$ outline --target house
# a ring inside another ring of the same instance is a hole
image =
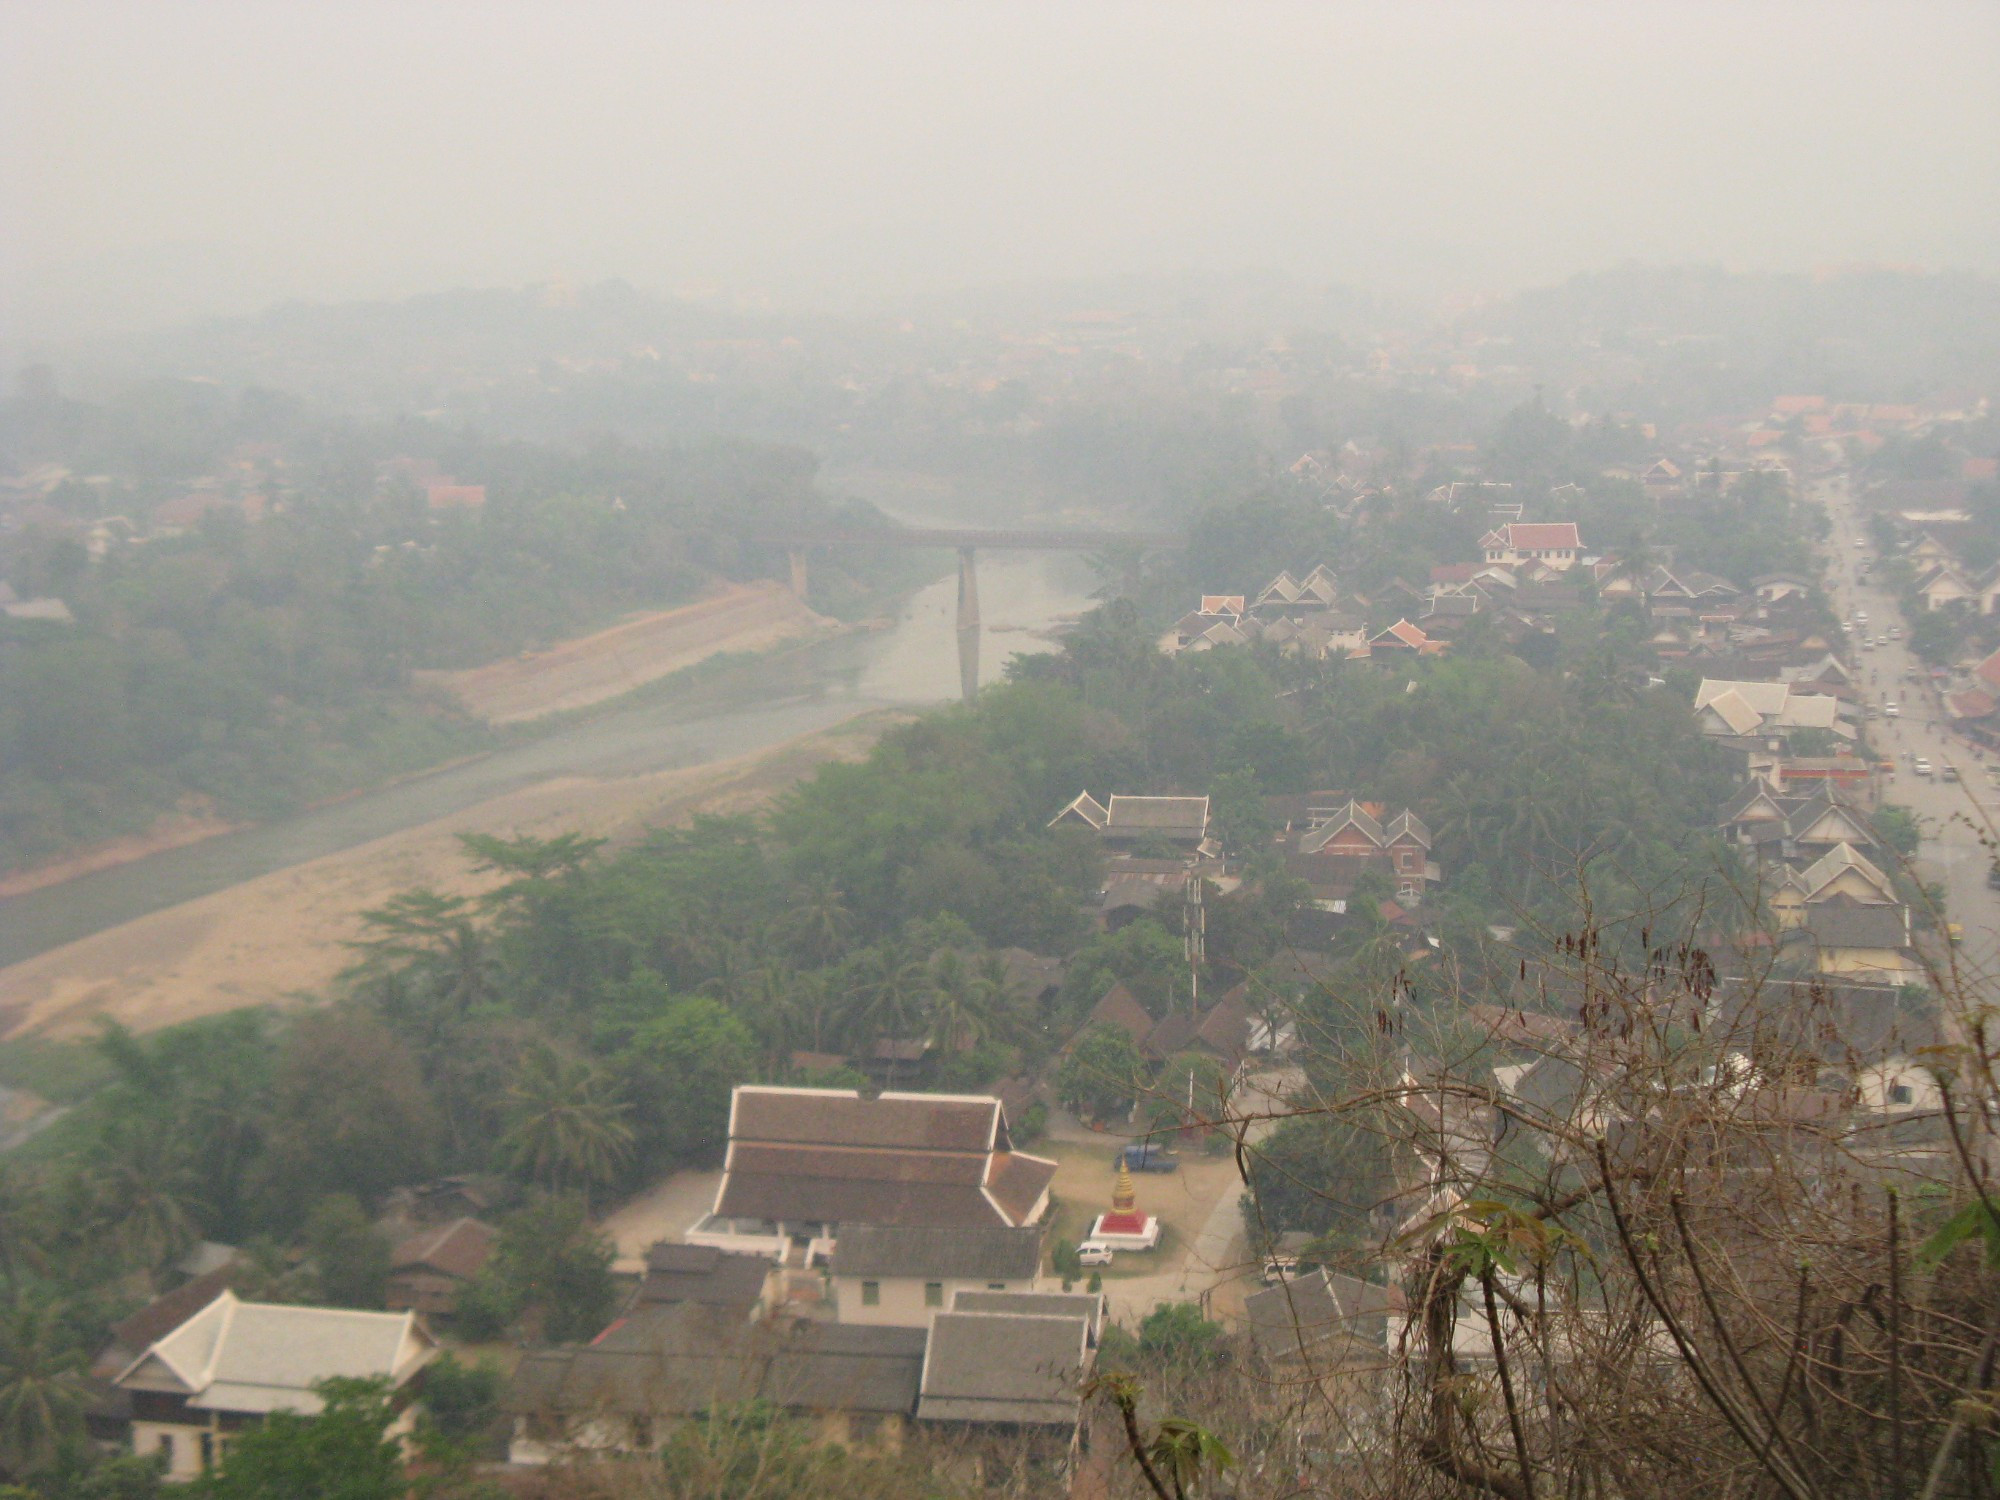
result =
[[[1806,600],[1810,595],[1813,586],[1810,580],[1787,573],[1772,573],[1751,579],[1753,593],[1760,602],[1767,604]]]
[[[1581,557],[1582,545],[1576,523],[1531,523],[1515,522],[1503,525],[1485,534],[1479,543],[1485,562],[1515,567],[1530,562],[1539,562],[1561,572],[1574,567]]]
[[[391,1313],[243,1302],[225,1288],[213,1301],[152,1344],[115,1377],[114,1385],[130,1398],[132,1447],[137,1454],[163,1454],[169,1480],[192,1480],[222,1456],[234,1435],[277,1410],[316,1414],[322,1404],[312,1385],[332,1377],[384,1379],[400,1397],[436,1352],[437,1345],[412,1312]],[[390,1434],[399,1436],[413,1425],[414,1415],[406,1403]]]
[[[435,511],[454,509],[478,509],[485,505],[487,497],[486,486],[442,481],[428,484],[425,490],[428,509]]]
[[[530,1352],[515,1369],[501,1403],[515,1423],[508,1457],[516,1464],[539,1466],[565,1457],[656,1450],[688,1419],[758,1401],[810,1421],[820,1442],[895,1449],[912,1419],[953,1423],[963,1428],[1026,1427],[1046,1434],[1040,1445],[1061,1463],[1076,1447],[1081,1392],[1104,1316],[1099,1295],[979,1293],[961,1293],[924,1328],[786,1318],[744,1324],[720,1308],[684,1303],[636,1308],[589,1343]],[[969,1333],[962,1322],[939,1337],[937,1324],[972,1318]]]
[[[1004,1107],[990,1096],[885,1092],[870,1099],[853,1090],[740,1084],[733,1092],[723,1176],[712,1212],[684,1236],[690,1242],[784,1259],[801,1254],[809,1263],[832,1256],[841,1226],[858,1224],[910,1227],[989,1226],[1017,1228],[1038,1223],[1047,1211],[1056,1162],[1013,1150]]]
[[[391,1311],[415,1311],[430,1317],[452,1315],[460,1289],[477,1275],[490,1257],[498,1237],[495,1230],[475,1218],[461,1217],[439,1228],[426,1230],[405,1240],[393,1250],[385,1291],[385,1306]]]
[[[1664,498],[1680,494],[1684,486],[1684,473],[1681,467],[1670,459],[1662,457],[1653,461],[1640,475],[1640,481],[1650,497]]]
[[[659,1241],[647,1249],[641,1281],[633,1297],[633,1308],[684,1302],[733,1310],[746,1320],[759,1314],[768,1303],[775,1264],[766,1256],[723,1250],[711,1245]]]
[[[1091,1317],[1080,1312],[1070,1315],[953,1308],[937,1315],[930,1326],[916,1411],[920,1420],[939,1423],[1003,1424],[1013,1428],[1051,1428],[1061,1435],[1065,1447],[1073,1448],[1081,1428],[1084,1382],[1094,1362]]]
[[[1978,613],[1984,616],[1990,616],[2000,609],[2000,562],[1996,562],[1980,573],[1975,581]]]
[[[1092,828],[1110,849],[1125,849],[1156,842],[1195,852],[1207,837],[1209,802],[1208,797],[1112,795],[1104,805],[1083,791],[1052,818],[1047,827],[1080,826]]]
[[[1799,873],[1808,904],[1845,899],[1864,905],[1893,905],[1898,900],[1892,881],[1882,870],[1847,843],[1839,843]]]
[[[1093,1027],[1106,1026],[1124,1033],[1136,1047],[1142,1047],[1156,1025],[1154,1018],[1121,981],[1114,981],[1096,1003],[1078,1033],[1079,1037]]]
[[[1245,1299],[1244,1318],[1253,1349],[1268,1371],[1279,1371],[1301,1366],[1316,1370],[1385,1360],[1390,1314],[1404,1307],[1401,1290],[1321,1269],[1256,1292]]]
[[[456,1175],[392,1189],[384,1202],[384,1215],[390,1221],[406,1225],[413,1230],[418,1227],[443,1225],[462,1217],[478,1218],[494,1206],[488,1193],[468,1176]]]
[[[1041,1226],[1014,1228],[988,1225],[912,1228],[854,1225],[840,1235],[832,1258],[830,1278],[837,1319],[845,1323],[923,1328],[962,1292],[1022,1293],[1037,1289],[1042,1257],[1043,1233]]]
[[[1817,973],[1889,984],[1920,983],[1924,976],[1923,966],[1915,955],[1909,909],[1905,904],[1865,905],[1843,897],[1807,907],[1802,924],[1785,935],[1786,946],[1802,950],[1812,961]]]
[[[1439,655],[1448,648],[1445,642],[1432,639],[1428,633],[1405,618],[1399,618],[1395,623],[1368,641],[1366,648],[1368,655],[1409,653],[1424,656]]]
[[[1979,603],[1983,592],[1966,574],[1955,561],[1948,560],[1931,566],[1920,573],[1913,587],[1924,600],[1926,609],[1933,612],[1958,604]]]
[[[1825,730],[1845,738],[1855,738],[1855,729],[1842,715],[1840,700],[1825,694],[1799,692],[1784,682],[1736,681],[1704,678],[1698,687],[1694,707],[1701,733],[1715,738],[1744,739],[1779,736],[1801,729]]]
[[[1906,550],[1906,556],[1913,569],[1920,575],[1924,570],[1955,561],[1952,549],[1928,531],[1923,533]]]
[[[1230,991],[1207,1010],[1192,1012],[1173,1010],[1151,1029],[1140,1048],[1142,1055],[1153,1062],[1164,1062],[1177,1056],[1196,1054],[1211,1058],[1233,1076],[1242,1066],[1248,1050],[1250,1026],[1242,985]]]
[[[575,1454],[645,1451],[660,1447],[684,1419],[758,1400],[816,1419],[821,1439],[849,1444],[881,1438],[893,1445],[915,1406],[924,1358],[925,1330],[809,1321],[746,1324],[725,1308],[688,1303],[647,1306],[619,1319],[589,1344],[531,1351],[516,1368],[501,1402],[515,1424],[508,1457],[515,1464],[537,1465]]]
[[[1294,819],[1281,837],[1290,870],[1315,888],[1315,896],[1336,899],[1346,896],[1358,874],[1374,869],[1391,879],[1398,900],[1410,906],[1420,905],[1428,885],[1442,878],[1438,866],[1429,859],[1432,837],[1425,823],[1406,807],[1389,816],[1381,805],[1348,798],[1335,803],[1328,794],[1317,794],[1309,800],[1303,827]]]
[[[1816,855],[1841,844],[1867,848],[1875,846],[1876,835],[1860,812],[1822,787],[1805,796],[1789,796],[1774,790],[1766,780],[1754,779],[1746,784],[1724,809],[1719,823],[1734,841],[1769,859],[1790,859]]]

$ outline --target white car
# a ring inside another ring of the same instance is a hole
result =
[[[1893,700],[1889,700],[1884,703],[1882,710],[1884,716],[1892,719],[1900,716],[1900,710],[1898,704]]]
[[[1915,761],[1913,768],[1916,774],[1922,777],[1930,777],[1933,773],[1933,766],[1928,758],[1919,756]]]
[[[1077,1254],[1079,1266],[1104,1266],[1113,1263],[1114,1252],[1111,1247],[1097,1241],[1086,1241],[1079,1245]]]
[[[1866,624],[1869,618],[1868,613],[1864,610],[1856,610],[1853,617],[1856,623],[1861,624]]]

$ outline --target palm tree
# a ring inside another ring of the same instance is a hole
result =
[[[929,970],[929,983],[923,1004],[930,1044],[942,1051],[968,1050],[987,1035],[988,1023],[977,978],[957,951],[946,948],[933,957]]]
[[[470,920],[461,918],[438,936],[439,947],[433,961],[439,975],[440,988],[462,1016],[490,997],[498,967],[485,933]]]
[[[44,1269],[47,1260],[49,1229],[43,1202],[19,1168],[0,1168],[0,1277],[5,1279],[7,1298],[10,1303],[18,1301],[23,1274]]]
[[[150,1116],[129,1116],[116,1120],[99,1138],[86,1174],[95,1221],[129,1261],[150,1269],[162,1266],[200,1237],[197,1216],[200,1205],[181,1135]]]
[[[622,1117],[628,1112],[609,1079],[583,1061],[564,1057],[545,1047],[528,1054],[508,1091],[512,1120],[500,1144],[521,1171],[556,1190],[579,1185],[586,1192],[613,1179],[630,1154],[634,1135]]]
[[[844,892],[828,880],[821,880],[808,887],[794,903],[787,926],[790,938],[803,960],[816,966],[823,966],[834,961],[845,948],[853,917],[844,903]]]
[[[58,1304],[46,1303],[38,1306],[18,1305],[0,1312],[0,1469],[19,1478],[49,1467],[68,1442],[80,1434],[87,1393],[78,1351],[67,1345]]]
[[[1029,1014],[1027,1004],[1004,960],[998,953],[989,952],[982,955],[975,969],[974,995],[986,1019],[988,1034],[1023,1043],[1031,1042],[1036,1035],[1035,1017]]]
[[[867,1042],[880,1037],[906,1037],[921,1016],[929,980],[928,969],[903,946],[892,940],[864,953],[849,985],[848,998],[855,1004],[849,1018],[854,1041]]]

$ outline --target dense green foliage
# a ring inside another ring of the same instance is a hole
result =
[[[139,519],[214,468],[226,476],[214,508],[185,530],[127,543],[119,520],[96,558],[76,535],[48,528],[19,537],[0,560],[0,578],[23,596],[63,599],[75,623],[0,620],[0,869],[84,840],[133,831],[174,806],[258,819],[485,743],[476,726],[413,687],[412,671],[473,666],[599,627],[630,611],[688,600],[711,578],[774,576],[784,562],[768,539],[790,527],[825,524],[832,509],[813,489],[814,462],[804,452],[732,443],[648,450],[606,441],[582,449],[484,441],[412,421],[371,427],[335,425],[254,389],[230,400],[211,388],[166,384],[99,408],[45,396],[0,405],[0,457],[110,467],[105,485],[69,481],[57,497],[80,523],[123,511]],[[486,486],[484,507],[433,512],[405,472],[418,464]],[[833,608],[856,593],[855,569],[904,566],[855,553],[814,571]],[[264,507],[261,520],[244,520],[243,495]]]
[[[234,1436],[216,1467],[193,1485],[190,1492],[201,1500],[401,1500],[408,1488],[398,1444],[385,1434],[394,1413],[379,1382],[329,1379],[318,1388],[324,1410],[310,1417],[283,1410]]]

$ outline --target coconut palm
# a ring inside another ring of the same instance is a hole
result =
[[[617,1097],[612,1081],[585,1062],[562,1056],[545,1046],[528,1054],[508,1091],[510,1122],[501,1142],[502,1150],[525,1175],[554,1189],[581,1188],[586,1192],[612,1180],[630,1155],[634,1136],[623,1118],[629,1107]]]
[[[903,1037],[910,1034],[922,1016],[930,977],[926,966],[902,944],[891,941],[864,952],[852,969],[845,996],[851,1004],[847,1028],[853,1041],[861,1043],[884,1037]]]
[[[932,1046],[944,1051],[968,1050],[988,1035],[990,1021],[977,975],[956,950],[946,949],[934,955],[929,968],[929,982],[924,1001],[925,1030]]]
[[[0,1168],[0,1279],[4,1279],[7,1299],[10,1303],[18,1299],[24,1274],[45,1269],[51,1235],[45,1204],[23,1171],[17,1168]]]
[[[129,1262],[151,1269],[165,1264],[199,1238],[198,1216],[200,1208],[193,1171],[180,1133],[148,1114],[118,1117],[96,1142],[86,1174],[93,1220]]]
[[[846,947],[853,920],[852,914],[844,903],[844,892],[830,881],[822,880],[807,887],[794,902],[786,926],[787,937],[803,961],[819,967],[833,962]]]
[[[0,1469],[15,1477],[24,1477],[50,1467],[66,1445],[81,1434],[87,1390],[80,1368],[81,1356],[65,1337],[59,1305],[48,1303],[37,1305],[18,1305],[0,1311]]]

